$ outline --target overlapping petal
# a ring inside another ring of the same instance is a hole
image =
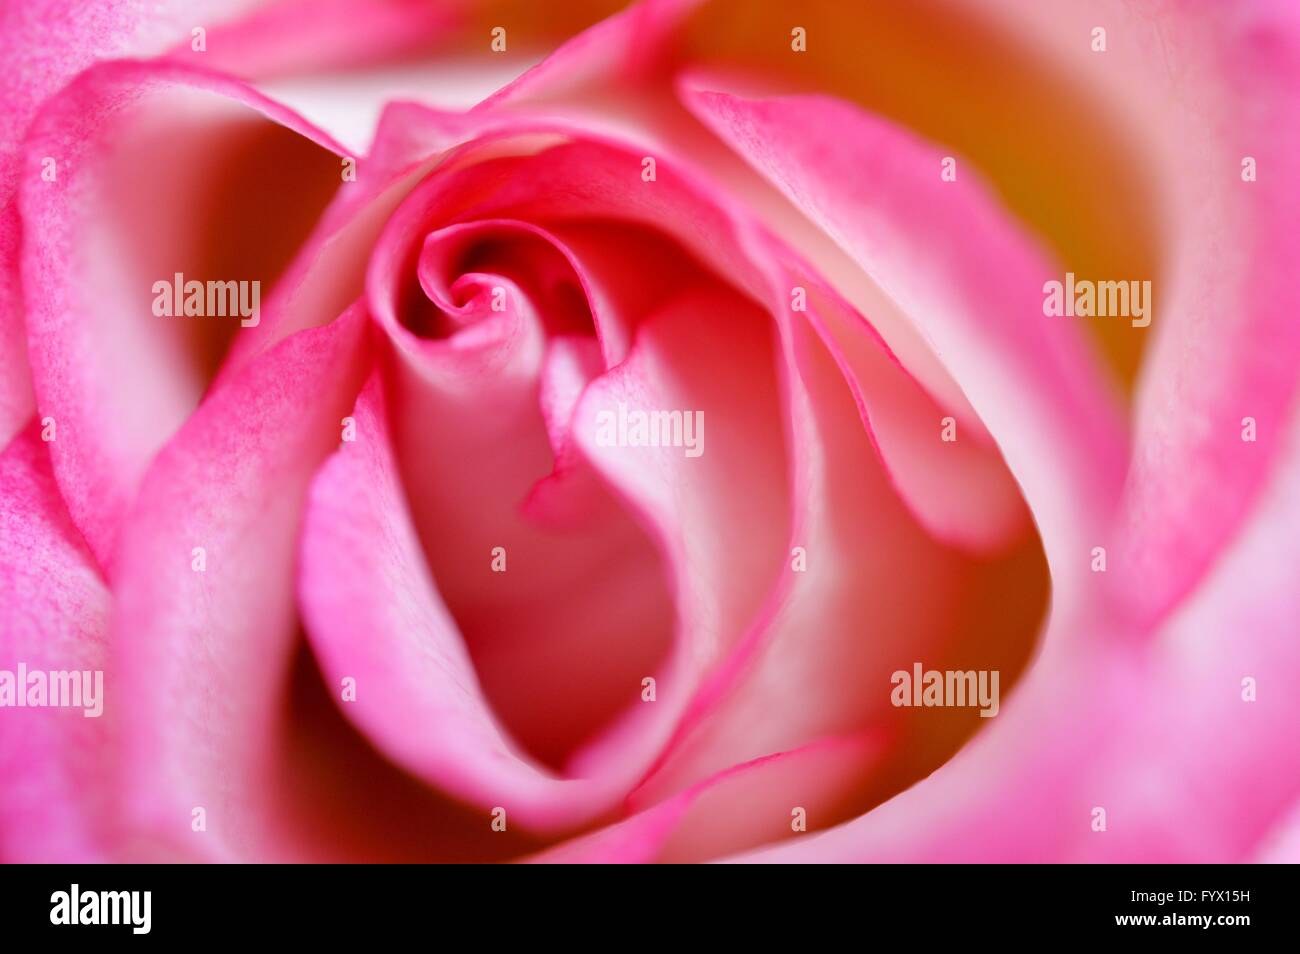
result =
[[[160,849],[211,859],[291,857],[301,835],[285,802],[305,795],[280,788],[282,729],[293,714],[284,710],[298,632],[294,596],[295,554],[307,486],[317,467],[340,439],[340,421],[348,413],[369,364],[364,311],[356,307],[330,324],[296,334],[263,354],[212,394],[151,465],[124,531],[122,557],[114,585],[113,645],[124,703],[122,752],[124,812]],[[193,829],[198,808],[204,809],[205,829]]]
[[[24,222],[23,281],[26,326],[34,388],[43,415],[55,418],[66,439],[52,446],[53,463],[70,510],[102,565],[111,566],[117,530],[149,460],[196,407],[233,336],[260,323],[261,287],[269,288],[339,182],[338,161],[326,139],[237,81],[183,67],[121,62],[88,70],[43,111],[26,144],[27,166],[21,201]],[[201,316],[177,314],[176,284],[205,282]],[[238,302],[206,295],[206,282],[237,282]],[[40,175],[48,156],[58,172],[49,182]]]
[[[104,860],[112,856],[111,729],[121,702],[120,686],[111,675],[104,681],[108,650],[108,622],[111,598],[58,492],[40,427],[34,423],[0,454],[0,669],[16,680],[20,671],[50,673],[100,673],[99,714],[88,717],[90,699],[84,708],[13,708],[16,699],[7,699],[0,723],[0,772],[6,781],[0,792],[0,858],[8,862]],[[10,690],[26,695],[28,686],[17,683]]]

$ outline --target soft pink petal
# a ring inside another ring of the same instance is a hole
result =
[[[309,638],[337,700],[343,679],[355,679],[356,699],[339,705],[374,743],[415,774],[488,813],[496,806],[505,808],[510,824],[536,829],[564,828],[612,810],[642,770],[645,752],[592,779],[559,777],[527,756],[510,741],[486,699],[458,628],[435,589],[412,522],[390,446],[381,387],[377,377],[366,387],[354,412],[357,440],[342,445],[313,482],[301,544],[299,592]],[[509,571],[499,577],[501,587],[511,586]],[[540,678],[539,670],[528,667],[528,678]]]
[[[302,835],[294,823],[285,821],[281,797],[291,804],[295,797],[278,781],[283,704],[295,647],[294,563],[303,503],[311,475],[340,437],[339,421],[348,413],[368,362],[365,313],[355,308],[332,324],[295,335],[256,359],[212,395],[153,463],[124,532],[123,551],[115,586],[114,647],[120,669],[125,817],[161,847],[212,859],[285,857]],[[191,811],[206,808],[207,831],[191,830]],[[194,570],[197,547],[203,548],[206,570]]]
[[[1013,536],[1023,517],[1018,491],[981,423],[961,397],[930,385],[945,372],[929,372],[925,386],[909,372],[913,346],[901,363],[867,323],[855,315],[837,295],[834,309],[825,303],[822,326],[860,392],[865,415],[874,416],[873,433],[900,490],[935,533],[970,547],[990,547]],[[789,308],[791,289],[801,280],[817,294],[813,279],[794,269],[786,286],[770,290],[755,271],[753,249],[735,243],[734,231],[755,228],[752,215],[724,193],[708,192],[707,179],[696,167],[677,165],[677,154],[658,152],[665,181],[636,188],[622,159],[590,144],[557,147],[555,161],[520,165],[530,170],[497,189],[474,212],[536,218],[601,214],[614,196],[623,196],[621,215],[655,222],[694,253],[781,312]],[[551,186],[552,170],[563,170],[568,162],[581,162],[588,170],[576,191],[571,176]],[[949,414],[958,421],[959,440],[956,446],[935,440]],[[480,116],[485,128],[500,136],[509,119],[485,110]],[[515,129],[567,129],[566,121],[514,122]],[[902,319],[891,310],[881,316],[896,324]],[[418,114],[409,113],[405,121],[418,129]],[[699,242],[700,235],[723,236],[721,241]],[[943,393],[945,404],[929,396]],[[727,213],[717,209],[719,197]]]
[[[948,183],[938,176],[941,152],[907,133],[848,104],[827,97],[803,96],[754,100],[718,93],[686,94],[696,113],[838,241],[931,343],[996,440],[1038,524],[1055,573],[1066,572],[1082,560],[1122,476],[1123,440],[1077,330],[1042,315],[1042,284],[1052,274],[1046,262],[970,174]],[[818,130],[835,128],[838,134],[829,142]]]
[[[677,94],[683,44],[690,46],[699,29],[688,20],[709,5],[693,0],[643,0],[565,44],[544,62],[477,108],[471,114],[485,126],[503,121],[544,120],[583,130],[587,136],[607,135],[638,144],[645,155],[672,156],[675,166],[707,184],[707,201],[735,202],[743,217],[762,221],[814,261],[823,274],[868,314],[917,380],[960,420],[967,435],[988,439],[981,422],[925,340],[897,312],[897,307],[862,275],[855,264],[781,195],[683,109]]]
[[[1281,822],[1269,833],[1261,844],[1259,852],[1252,860],[1260,863],[1273,864],[1300,864],[1300,808],[1293,808]]]
[[[247,330],[241,317],[159,317],[153,313],[155,281],[185,280],[260,281],[267,289],[339,179],[330,142],[236,81],[182,67],[123,62],[98,67],[84,74],[44,109],[29,138],[21,208],[24,220],[23,275],[30,360],[41,413],[55,419],[64,439],[51,446],[55,470],[74,519],[103,565],[110,564],[118,526],[147,462],[198,403],[229,338]],[[56,181],[41,179],[42,157],[58,161]]]
[[[1300,77],[1300,8],[1288,0],[1137,5],[1120,0],[1058,0],[1028,5],[1011,0],[961,0],[990,29],[1051,65],[1050,79],[1088,91],[1076,109],[1057,110],[1083,131],[1093,125],[1089,114],[1103,115],[1117,138],[1109,150],[1124,155],[1138,188],[1110,190],[1110,179],[1088,184],[1114,207],[1103,212],[1131,235],[1150,234],[1152,275],[1102,275],[1113,280],[1151,278],[1154,316],[1150,327],[1124,330],[1147,339],[1134,400],[1132,456],[1111,548],[1111,565],[1125,568],[1108,579],[1147,630],[1191,591],[1247,517],[1277,458],[1300,371],[1300,333],[1293,318],[1300,298],[1293,278],[1300,193],[1295,187],[1300,153],[1300,103],[1293,94]],[[1097,25],[1108,30],[1108,50],[1098,56],[1086,40]],[[1257,441],[1241,441],[1245,417],[1256,420]],[[1258,181],[1242,181],[1245,158],[1255,159]]]
[[[830,763],[870,758],[873,748],[869,738],[825,739],[797,750],[772,754],[726,769],[656,805],[616,823],[524,859],[531,863],[636,863],[696,861],[719,853],[730,842],[800,836],[792,825],[795,809],[803,809],[805,822],[811,812],[814,825],[817,811],[828,793],[816,780]],[[802,804],[790,804],[790,791],[798,790]]]
[[[1022,536],[1015,550],[997,561],[979,561],[942,545],[930,535],[896,493],[860,419],[851,391],[812,324],[796,315],[781,322],[793,447],[796,507],[782,580],[759,621],[697,700],[669,756],[632,800],[643,805],[734,763],[831,737],[878,730],[884,761],[827,763],[821,782],[835,778],[843,801],[836,807],[851,814],[927,774],[983,722],[972,710],[938,716],[889,706],[890,674],[921,660],[928,668],[999,669],[1007,689],[1032,647],[1045,603],[1045,576],[1036,539]],[[825,812],[813,825],[829,823]]]
[[[391,103],[403,99],[444,110],[466,110],[486,100],[493,100],[538,69],[563,78],[587,67],[585,57],[572,55],[569,49],[578,39],[603,32],[605,23],[586,29],[622,6],[621,0],[575,0],[543,8],[527,0],[509,0],[485,4],[469,0],[375,0],[365,18],[356,17],[352,0],[298,0],[268,14],[237,23],[218,37],[220,65],[242,75],[256,69],[258,89],[294,108],[354,150],[362,150]],[[496,28],[505,29],[505,49],[494,48]],[[195,56],[182,47],[176,56],[191,59]]]
[[[974,551],[989,552],[1007,548],[1023,537],[1030,523],[1018,487],[996,448],[980,427],[968,427],[973,421],[939,404],[901,364],[873,327],[844,300],[806,269],[782,263],[776,295],[789,286],[805,290],[807,317],[836,361],[851,390],[865,429],[882,461],[895,492],[937,540]],[[779,264],[783,257],[778,249],[772,256]]]
[[[25,171],[20,149],[24,133],[41,104],[73,76],[99,59],[158,51],[188,30],[194,17],[231,16],[254,5],[246,0],[162,0],[147,5],[131,0],[106,0],[91,6],[72,0],[30,0],[6,4],[0,11],[0,62],[6,63],[5,82],[0,92],[0,448],[24,425],[34,405],[26,359],[18,257],[21,229],[15,194]]]
[[[84,544],[66,512],[51,471],[47,445],[40,440],[40,428],[34,423],[0,454],[0,669],[14,674],[21,662],[30,671],[105,670],[109,595]],[[120,684],[110,674],[104,681],[103,715],[87,719],[79,709],[5,708],[0,711],[0,856],[6,862],[82,862],[106,859],[111,835],[109,728],[121,701]]]
[[[1058,616],[1046,637],[1043,653],[1000,713],[976,740],[933,776],[862,818],[802,844],[747,856],[758,861],[1016,861],[1215,862],[1250,860],[1285,819],[1300,792],[1300,744],[1294,731],[1300,712],[1290,687],[1300,676],[1294,621],[1299,617],[1300,512],[1295,491],[1300,481],[1300,417],[1292,420],[1289,451],[1236,546],[1150,643],[1134,641],[1123,619],[1094,610],[1087,615]],[[1091,828],[1096,807],[1107,810],[1107,831]],[[1256,701],[1244,700],[1242,679],[1256,679]],[[1087,644],[1066,637],[1072,632],[1094,634]]]
[[[608,93],[612,88],[644,78],[660,63],[674,31],[700,0],[643,0],[628,5],[625,9],[571,38],[544,60],[486,100],[479,108],[485,110],[531,106],[575,96],[582,98],[594,89],[602,89]]]
[[[700,667],[718,659],[757,614],[783,563],[789,516],[783,439],[772,336],[768,320],[760,311],[719,287],[696,286],[683,289],[680,297],[642,327],[629,359],[589,385],[575,413],[572,429],[586,458],[647,517],[671,562],[676,600],[691,643],[689,667],[698,679]],[[698,456],[688,457],[684,447],[601,446],[598,414],[618,414],[620,404],[630,410],[675,410],[703,416]],[[713,528],[706,535],[690,530],[702,526]]]
[[[388,261],[413,225],[398,215],[372,261],[372,299],[395,348],[388,378],[397,459],[437,589],[457,619],[489,696],[512,733],[533,752],[557,767],[597,728],[638,701],[641,680],[656,668],[670,637],[672,610],[658,556],[644,532],[598,483],[588,479],[562,495],[587,518],[561,528],[554,511],[564,500],[525,502],[556,465],[538,391],[550,334],[591,333],[591,323],[571,265],[543,234],[515,223],[479,222],[430,231],[413,266],[422,288],[402,284],[402,269]],[[493,551],[504,547],[507,572],[492,570]],[[506,311],[492,310],[496,287],[505,292]]]
[[[386,60],[396,60],[424,52],[445,40],[448,29],[462,21],[468,4],[460,0],[445,0],[434,5],[423,0],[374,0],[360,16],[353,0],[282,0],[237,19],[219,23],[207,30],[201,49],[195,49],[194,37],[187,37],[168,54],[174,61],[261,79],[277,75],[327,70],[339,72]]]
[[[1173,607],[1211,566],[1252,508],[1285,444],[1287,415],[1300,380],[1300,290],[1293,275],[1300,252],[1300,98],[1300,9],[1295,4],[1266,2],[1186,10],[1183,19],[1161,25],[1176,30],[1195,94],[1149,68],[1131,74],[1155,102],[1148,107],[1163,144],[1157,177],[1162,193],[1167,261],[1156,292],[1157,331],[1138,391],[1134,457],[1126,486],[1121,557],[1127,571],[1112,580],[1144,617],[1153,618]],[[1243,157],[1254,157],[1259,171],[1256,182],[1242,182]],[[1245,417],[1253,418],[1258,435],[1252,444],[1241,439]]]

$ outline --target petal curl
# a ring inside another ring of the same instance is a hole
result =
[[[560,777],[519,750],[495,716],[454,619],[436,591],[407,505],[392,449],[381,381],[375,377],[363,392],[354,413],[357,439],[341,446],[312,483],[300,549],[299,592],[309,638],[331,687],[348,678],[355,679],[356,699],[340,705],[377,745],[416,775],[488,813],[496,806],[505,807],[510,822],[534,830],[560,830],[611,812],[639,774],[647,753],[629,745],[620,753],[622,761],[591,778]],[[592,673],[574,676],[565,691],[580,695]],[[497,578],[500,587],[511,587],[510,563]],[[521,674],[532,680],[544,677],[535,666],[524,666]],[[489,552],[465,554],[489,563]],[[519,554],[507,550],[507,559],[518,560]]]
[[[846,103],[820,96],[751,99],[701,91],[687,100],[703,120],[831,234],[918,327],[953,374],[999,446],[1040,529],[1054,576],[1076,574],[1087,549],[1085,543],[1104,526],[1118,493],[1124,465],[1124,436],[1076,330],[1043,316],[1042,284],[1051,273],[1045,260],[970,175],[945,183],[938,174],[941,154],[909,134]],[[828,144],[817,130],[837,128],[837,138]]]
[[[237,81],[188,68],[127,62],[104,64],[83,74],[43,110],[26,143],[27,165],[21,200],[24,224],[23,279],[29,355],[41,413],[53,417],[67,438],[52,446],[55,471],[74,518],[102,565],[110,566],[118,527],[148,461],[196,406],[232,336],[255,329],[254,288],[269,287],[339,181],[333,143]],[[177,273],[186,281],[239,281],[249,316],[159,317],[157,282],[173,287]],[[58,175],[52,182],[41,178],[43,157],[56,157]]]
[[[25,356],[26,347],[21,298],[19,253],[22,226],[15,196],[24,170],[21,152],[22,137],[42,104],[72,77],[101,58],[152,53],[189,31],[195,17],[235,16],[262,0],[161,0],[146,7],[131,0],[105,0],[90,7],[75,0],[34,0],[7,5],[0,12],[0,62],[6,63],[6,81],[0,93],[0,448],[24,425],[35,403]]]

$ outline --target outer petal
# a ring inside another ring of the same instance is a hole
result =
[[[178,62],[226,71],[244,77],[267,77],[327,70],[346,72],[367,65],[416,55],[440,44],[453,26],[464,19],[469,4],[463,0],[447,0],[435,5],[416,0],[379,0],[369,5],[361,16],[352,0],[281,0],[254,10],[249,15],[207,28],[200,50],[188,35],[169,55]]]
[[[684,58],[764,72],[769,86],[826,90],[941,143],[959,161],[958,187],[972,164],[987,173],[1010,208],[1047,240],[1066,269],[1093,280],[1151,280],[1154,317],[1149,329],[1106,318],[1079,322],[1136,392],[1133,456],[1116,528],[1094,524],[1093,537],[1109,537],[1112,564],[1126,568],[1109,581],[1149,627],[1189,592],[1239,526],[1272,467],[1300,367],[1300,336],[1291,320],[1298,294],[1287,270],[1295,252],[1297,127],[1296,81],[1300,62],[1300,13],[1286,0],[1253,0],[1230,6],[1193,2],[1140,6],[1120,0],[1052,0],[1027,6],[1015,0],[969,0],[915,4],[876,18],[870,5],[810,4],[800,17],[812,40],[807,55],[790,56],[778,7],[761,5],[749,33],[722,29],[740,5],[714,0],[681,33]],[[1105,54],[1093,52],[1090,36],[1097,26],[1108,31]],[[1241,436],[1246,416],[1255,421],[1256,440],[1244,447]],[[789,136],[778,149],[795,152],[811,140]],[[1259,169],[1256,181],[1242,180],[1247,158]],[[919,171],[930,179],[938,152]],[[960,88],[963,109],[950,108]]]
[[[1300,508],[1295,490],[1300,484],[1300,421],[1293,417],[1288,452],[1237,545],[1149,644],[1127,639],[1123,621],[1103,616],[1058,618],[1036,663],[1004,710],[974,742],[926,781],[858,820],[797,845],[748,856],[753,861],[1021,861],[1202,862],[1249,861],[1285,826],[1300,789],[1300,743],[1293,729],[1300,717],[1296,696],[1286,688],[1300,678],[1294,621],[1300,614]],[[1070,629],[1093,633],[1091,645],[1061,638]],[[1105,809],[1106,830],[1094,830],[1097,808]]]
[[[92,559],[60,500],[39,427],[31,426],[0,454],[0,669],[14,674],[21,662],[30,671],[103,671],[106,667],[109,596],[97,574]],[[0,713],[0,858],[7,862],[80,862],[104,860],[113,828],[107,802],[110,786],[109,726],[121,702],[120,685],[110,675],[104,684],[103,715],[89,719],[78,709],[5,708]]]
[[[1279,864],[1300,864],[1300,810],[1293,809],[1288,815],[1270,834],[1262,845],[1259,854],[1253,859],[1259,863]]]
[[[1126,571],[1113,580],[1144,619],[1157,618],[1193,590],[1250,513],[1285,445],[1287,416],[1300,384],[1300,290],[1293,276],[1300,252],[1300,88],[1300,8],[1289,2],[1260,2],[1221,7],[1192,5],[1155,23],[1183,62],[1175,77],[1133,71],[1131,83],[1152,87],[1152,126],[1163,134],[1160,182],[1164,190],[1166,259],[1158,287],[1157,335],[1139,389],[1133,463],[1126,486],[1120,558]],[[1258,181],[1243,181],[1246,156],[1257,164]],[[1247,426],[1256,431],[1250,443],[1243,438]]]
[[[52,445],[55,470],[72,514],[102,564],[110,564],[118,524],[151,457],[196,406],[230,337],[260,321],[259,316],[159,317],[155,283],[176,280],[259,282],[269,286],[339,180],[329,141],[237,81],[181,67],[122,62],[100,66],[84,74],[43,111],[27,143],[28,168],[22,195],[24,282],[30,357],[41,412],[55,419],[65,439]],[[40,177],[44,156],[55,157],[57,176],[52,182]]]
[[[229,39],[234,48],[221,67],[245,75],[250,68],[259,70],[258,85],[268,95],[293,107],[356,151],[365,149],[386,106],[397,99],[447,109],[467,109],[509,84],[571,36],[586,35],[588,27],[623,6],[622,0],[578,0],[542,8],[528,0],[441,0],[376,0],[359,19],[352,0],[301,0],[273,13],[235,25],[219,42]],[[180,49],[177,56],[192,59],[188,50]]]
[[[339,436],[339,421],[347,413],[367,365],[365,312],[355,309],[328,326],[299,333],[261,356],[214,393],[153,464],[125,532],[114,622],[114,641],[126,714],[123,729],[124,808],[128,821],[142,828],[156,847],[214,859],[285,857],[300,834],[294,823],[274,821],[279,810],[280,734],[296,635],[292,570],[307,481]],[[195,807],[206,810],[206,831],[191,829]]]
[[[34,404],[26,362],[18,260],[21,224],[15,197],[22,169],[20,146],[25,130],[42,102],[73,76],[99,58],[157,51],[190,28],[192,21],[218,12],[227,17],[253,5],[249,0],[198,0],[166,0],[146,6],[131,0],[105,0],[90,7],[75,0],[34,0],[5,4],[0,11],[0,63],[5,63],[5,81],[0,93],[0,448],[25,424]]]

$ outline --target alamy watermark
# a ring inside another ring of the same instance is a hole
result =
[[[81,708],[85,717],[96,718],[102,715],[104,698],[103,691],[103,671],[61,671],[29,670],[25,663],[19,663],[16,671],[0,670],[0,708],[12,707],[17,708]]]
[[[69,891],[56,891],[51,896],[50,923],[56,925],[130,925],[133,933],[139,935],[151,933],[151,891],[82,891],[78,883],[72,883]]]
[[[196,280],[186,280],[182,273],[176,272],[171,281],[163,279],[153,283],[152,290],[155,296],[152,307],[154,315],[160,317],[240,317],[242,327],[256,327],[260,321],[260,281],[254,280],[201,282]]]
[[[602,447],[683,447],[687,458],[700,457],[704,451],[704,411],[651,410],[629,409],[625,403],[619,402],[617,411],[601,409],[596,416],[596,443]]]
[[[993,717],[999,712],[999,670],[982,670],[952,671],[924,670],[922,663],[915,662],[911,672],[904,670],[895,671],[891,677],[891,702],[896,707],[980,707],[980,717]]]
[[[1043,284],[1044,301],[1043,313],[1050,317],[1130,317],[1132,327],[1146,327],[1151,323],[1152,305],[1152,284],[1150,280],[1106,281],[1076,280],[1074,272],[1066,272],[1065,281],[1049,280]]]

